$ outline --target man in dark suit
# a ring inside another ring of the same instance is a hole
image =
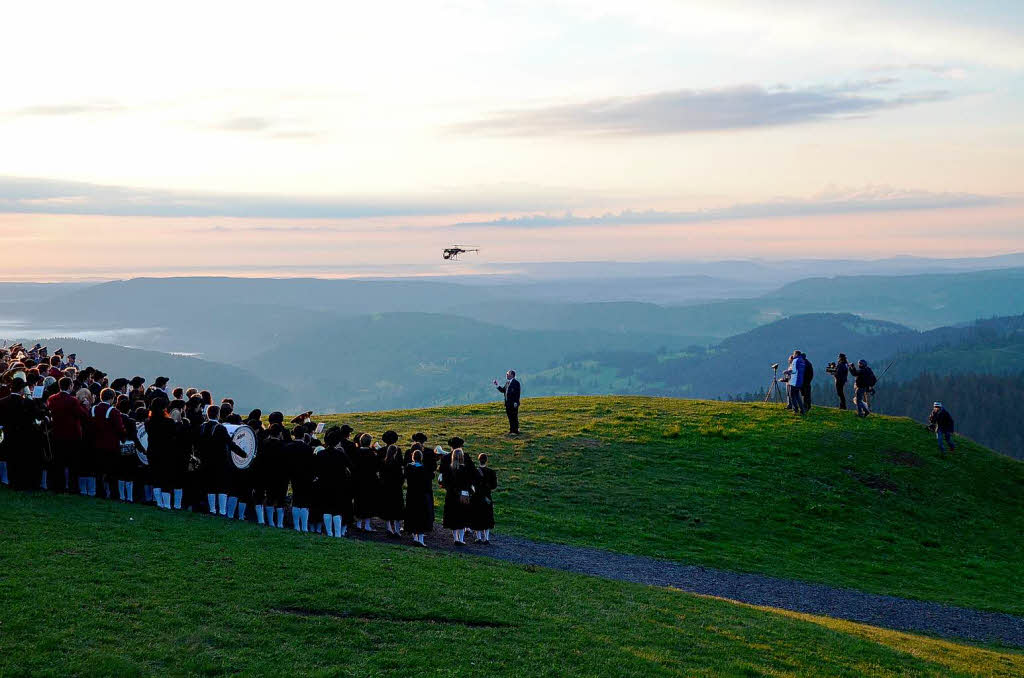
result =
[[[510,435],[519,435],[519,420],[518,411],[520,403],[521,388],[520,383],[516,378],[516,374],[514,370],[509,370],[506,375],[506,383],[500,386],[495,379],[494,384],[498,390],[504,394],[505,407],[507,416],[509,421]]]

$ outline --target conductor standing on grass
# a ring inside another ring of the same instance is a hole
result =
[[[521,388],[520,383],[516,378],[516,374],[514,370],[509,370],[506,375],[506,383],[500,386],[496,380],[493,382],[499,391],[504,394],[504,398],[506,413],[509,421],[510,435],[519,435],[519,417],[518,413],[520,402]]]

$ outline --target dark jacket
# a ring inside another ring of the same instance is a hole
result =
[[[860,368],[850,364],[849,371],[855,378],[854,384],[856,389],[869,389],[873,387],[877,381],[871,368],[867,366]]]
[[[835,372],[833,376],[837,384],[844,384],[848,381],[849,371],[849,365],[846,361],[837,363]]]
[[[521,388],[520,383],[516,378],[512,378],[503,386],[497,386],[498,390],[504,394],[504,399],[506,407],[518,407],[520,402]]]
[[[928,419],[929,425],[939,432],[944,433],[951,433],[955,431],[954,421],[950,413],[944,408],[940,408],[937,412],[933,410]]]

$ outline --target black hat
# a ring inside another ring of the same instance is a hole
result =
[[[145,379],[140,376],[134,376],[129,382],[133,387],[137,387],[142,385],[145,383]]]
[[[77,354],[75,353],[71,353],[66,356],[70,359],[77,359]]]
[[[411,440],[421,443],[425,443],[428,438],[426,434],[422,432],[416,432],[411,436]]]
[[[168,410],[175,409],[184,410],[186,405],[186,401],[179,399],[174,399],[170,401],[167,407]]]
[[[395,444],[399,439],[399,435],[394,430],[389,430],[382,433],[381,440],[384,444],[389,445]]]
[[[340,428],[336,426],[333,426],[325,432],[323,442],[326,447],[333,447],[341,441],[342,437]]]
[[[25,380],[21,377],[14,377],[10,383],[11,392],[15,393],[19,392],[25,388],[26,384]]]
[[[268,420],[270,424],[283,424],[284,416],[282,412],[278,411],[274,411],[268,416]]]
[[[56,356],[64,357],[64,352],[63,348],[58,348],[54,353],[55,357]]]
[[[455,436],[448,440],[448,444],[453,448],[459,448],[463,447],[465,442],[463,438]]]
[[[258,408],[252,410],[249,414],[246,419],[248,421],[259,421],[262,417],[262,410]]]
[[[114,390],[121,390],[125,386],[129,384],[129,382],[126,378],[120,377],[113,381],[110,385]]]
[[[343,424],[338,430],[339,430],[340,435],[344,436],[350,434],[355,430],[351,426],[347,424]]]
[[[165,385],[170,381],[168,377],[159,376],[153,382],[155,386],[159,387]]]
[[[312,410],[307,412],[299,414],[292,418],[291,423],[296,424],[301,424],[313,414]]]

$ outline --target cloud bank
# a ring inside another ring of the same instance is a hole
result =
[[[874,187],[853,193],[827,192],[808,199],[782,199],[771,202],[740,204],[725,207],[690,211],[630,210],[610,212],[597,216],[576,216],[571,213],[559,215],[535,215],[453,224],[454,228],[559,228],[574,227],[689,224],[732,220],[810,216],[994,206],[1010,202],[1010,198],[961,193],[936,193],[913,191],[900,191],[884,187]]]
[[[952,93],[944,90],[909,92],[886,97],[871,91],[898,82],[890,77],[870,81],[849,83],[834,87],[816,87],[797,89],[781,86],[771,89],[753,85],[699,90],[684,89],[643,95],[614,97],[532,109],[503,111],[450,127],[449,131],[456,133],[508,136],[537,136],[570,134],[628,136],[677,134],[802,124],[870,114],[884,110],[949,99]]]

